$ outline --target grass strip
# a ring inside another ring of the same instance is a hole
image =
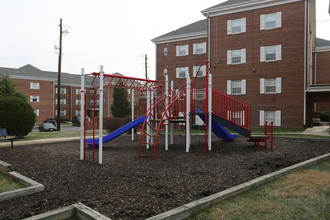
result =
[[[24,188],[24,186],[8,176],[0,172],[0,193],[11,191],[22,188]]]
[[[197,220],[230,219],[322,219],[330,219],[330,160],[321,163],[305,169],[289,174],[271,182],[252,189],[242,194],[221,202],[194,215],[186,220]]]

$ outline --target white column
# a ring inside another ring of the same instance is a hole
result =
[[[174,125],[172,122],[170,125],[170,143],[172,146],[173,142],[173,135]],[[171,81],[171,95],[170,93],[171,99],[173,98],[174,86],[173,81]],[[171,115],[173,118],[173,114],[171,111]]]
[[[190,118],[190,78],[189,73],[186,79],[186,152],[189,152],[191,140],[190,131],[190,122],[189,124]]]
[[[81,96],[81,102],[80,119],[80,160],[83,160],[84,158],[84,129],[85,122],[84,124],[85,119],[84,104],[85,100],[84,99],[84,86],[85,82],[84,68],[81,68],[81,88],[80,92]]]
[[[209,77],[208,82],[208,115],[208,150],[211,151],[212,145],[212,75],[210,74],[207,76]]]
[[[134,117],[135,112],[134,111],[134,89],[131,89],[131,94],[132,96],[131,101],[132,110],[131,112],[132,116],[132,120],[133,122],[135,118]],[[134,141],[134,136],[135,138],[134,133],[134,127],[133,129],[132,127],[131,132],[132,141]]]
[[[146,148],[149,149],[150,135],[149,137],[150,131],[150,125],[149,127],[150,122],[150,118],[148,116],[147,120],[148,124],[147,125],[147,134],[149,135],[146,135],[146,139],[147,145],[146,143]],[[147,113],[150,109],[150,91],[147,83],[147,111],[146,109]]]
[[[166,113],[165,128],[165,150],[168,150],[168,128],[169,126],[168,127],[169,122],[168,117],[167,118],[169,112],[168,111],[167,109]],[[167,107],[169,101],[168,96],[169,96],[168,87],[168,75],[166,75],[165,78],[165,97],[166,95],[165,102],[165,107]]]
[[[103,76],[104,74],[103,69],[103,65],[101,65],[100,68],[100,87],[98,91],[99,91],[99,164],[102,164],[103,154]]]

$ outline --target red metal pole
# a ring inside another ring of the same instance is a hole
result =
[[[267,121],[265,121],[264,130],[264,135],[268,137],[264,140],[265,144],[265,148],[267,148],[267,141],[269,136],[268,135],[268,128]]]
[[[271,150],[273,150],[273,122],[271,122]]]

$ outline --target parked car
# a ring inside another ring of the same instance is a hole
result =
[[[57,126],[56,128],[52,123],[43,123],[39,126],[38,130],[39,128],[39,132],[46,131],[55,131],[57,130]]]
[[[57,127],[57,123],[55,119],[53,118],[49,118],[45,120],[44,119],[43,123],[51,123],[56,127]]]
[[[81,122],[80,118],[78,115],[76,118],[75,116],[72,120],[72,125],[75,126],[80,126]]]

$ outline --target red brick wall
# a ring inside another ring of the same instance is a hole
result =
[[[236,96],[252,105],[252,126],[255,127],[259,126],[259,110],[281,110],[281,125],[284,127],[301,127],[303,124],[303,100],[304,90],[303,86],[304,62],[304,1],[299,2],[253,10],[238,13],[219,16],[211,19],[211,28],[210,32],[211,40],[211,61],[215,66],[210,70],[213,74],[213,85],[226,93],[227,87],[226,81],[231,80],[246,79],[246,95]],[[282,93],[273,95],[269,94],[260,94],[260,78],[275,78],[282,77]],[[282,60],[273,62],[260,62],[260,47],[264,46],[277,45],[282,44]],[[282,11],[282,27],[270,30],[260,30],[260,14],[276,13]],[[227,65],[227,50],[236,49],[240,49],[246,47],[246,63],[237,65]],[[246,33],[231,35],[227,35],[227,20],[237,19],[246,17]],[[251,69],[256,69],[255,74]]]
[[[319,52],[314,53],[313,56],[313,79],[313,85],[318,84],[325,84],[329,85],[330,83],[330,66],[329,68],[330,60],[330,49],[329,51]],[[316,57],[316,62],[315,59],[315,55]],[[316,69],[315,67],[316,64]]]
[[[28,101],[34,110],[39,108],[39,116],[36,116],[36,123],[40,123],[47,118],[53,118],[53,110],[52,112],[53,107],[52,103],[53,97],[53,86],[52,82],[39,80],[16,79],[11,79],[16,85],[16,89],[17,89],[23,92],[28,97]],[[30,96],[32,95],[39,96],[39,102],[30,102]],[[30,85],[31,81],[33,83],[39,83],[39,89],[30,89]]]

